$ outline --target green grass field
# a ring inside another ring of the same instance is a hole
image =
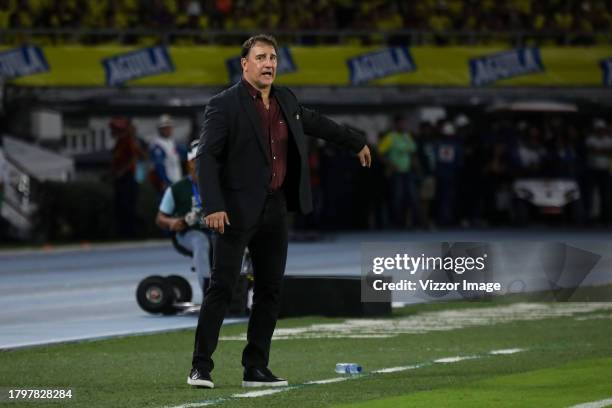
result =
[[[310,318],[280,320],[277,331],[281,339],[273,341],[271,367],[276,374],[288,378],[292,387],[276,394],[252,398],[235,396],[250,391],[241,388],[240,354],[245,342],[239,340],[247,327],[243,324],[224,327],[213,373],[216,388],[212,390],[190,388],[186,383],[193,341],[193,330],[0,352],[0,405],[10,407],[42,407],[49,406],[82,407],[199,407],[208,402],[218,407],[423,407],[452,406],[567,407],[576,404],[612,398],[612,303],[512,303],[517,299],[498,299],[495,303],[462,301],[413,306],[394,310],[393,318],[369,320]],[[59,402],[23,401],[7,400],[7,391],[12,388],[72,388],[73,399]],[[334,373],[335,363],[344,361],[357,362],[364,366],[365,375],[329,384],[306,384],[311,381],[341,377]],[[513,354],[491,355],[491,350],[522,349]],[[465,360],[444,363],[435,361],[444,358],[470,356]],[[402,366],[396,372],[378,373],[373,371]]]

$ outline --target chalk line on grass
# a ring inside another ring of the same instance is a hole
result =
[[[232,397],[237,398],[253,398],[270,395],[291,390],[296,387],[283,387],[285,388],[280,388],[268,389],[253,391],[237,394],[233,394]]]
[[[612,406],[612,398],[608,398],[608,399],[583,403],[572,406],[568,408],[602,408]]]
[[[373,371],[371,372],[374,373],[389,373],[398,372],[415,369],[420,368],[426,365],[427,364],[415,364],[417,365],[404,366],[385,368]]]
[[[575,320],[580,321],[590,320],[603,319],[612,319],[612,314],[605,314],[601,313],[599,314],[595,314],[584,316],[575,317]]]
[[[350,377],[337,377],[333,378],[320,380],[309,381],[303,384],[310,385],[317,385],[333,383],[345,381],[350,379]]]
[[[507,349],[493,350],[489,352],[489,354],[494,355],[507,355],[514,354],[525,350],[521,349],[522,348],[510,348],[512,349]]]
[[[434,363],[444,363],[442,364],[454,363],[466,360],[477,359],[481,357],[477,356],[454,356],[452,357],[442,358],[434,360]]]
[[[188,403],[174,407],[171,408],[196,408],[214,405],[223,401],[211,400],[209,401],[198,402],[192,403]]]
[[[167,406],[164,408],[196,408],[214,405],[240,398],[255,398],[267,396],[296,389],[300,389],[311,386],[328,384],[363,378],[378,374],[392,373],[416,369],[427,366],[429,366],[433,363],[441,363],[450,364],[462,361],[484,358],[494,355],[507,355],[525,351],[525,349],[514,348],[510,349],[494,350],[481,355],[457,356],[441,358],[428,362],[405,366],[392,367],[375,370],[369,373],[363,373],[359,375],[337,377],[326,379],[309,381],[298,385],[280,388],[276,388],[253,391],[237,394],[232,394],[231,396],[197,402],[187,403],[175,406]],[[600,408],[608,405],[597,406],[577,406],[571,408]]]

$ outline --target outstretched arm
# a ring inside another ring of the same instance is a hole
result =
[[[352,129],[341,125],[311,109],[303,107],[300,108],[304,130],[306,134],[318,137],[328,141],[340,147],[351,151],[357,154],[362,166],[367,167],[371,167],[371,155],[364,136]]]

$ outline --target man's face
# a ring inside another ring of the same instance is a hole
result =
[[[172,135],[173,128],[170,126],[165,126],[160,128],[159,127],[159,132],[162,137],[166,138],[170,138]]]
[[[257,42],[250,50],[247,56],[241,59],[241,63],[245,79],[257,88],[262,89],[270,87],[275,79],[277,64],[277,56],[273,46],[262,42]]]

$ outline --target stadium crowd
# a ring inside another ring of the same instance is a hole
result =
[[[531,32],[576,33],[569,41],[577,43],[590,43],[599,41],[596,33],[607,32],[612,25],[612,2],[605,0],[550,0],[546,1],[524,0],[432,0],[410,1],[374,0],[355,1],[345,0],[296,0],[292,1],[270,0],[131,0],[96,1],[78,0],[0,0],[0,29],[104,29],[119,30],[130,29],[167,30],[180,29],[240,31],[246,32],[259,31],[334,30],[367,30],[377,33],[399,30],[419,30],[441,34],[451,31],[462,33],[525,31]],[[68,35],[35,37],[40,41],[97,43],[111,39],[134,43],[159,41],[159,37],[144,35],[115,37]],[[370,42],[383,41],[407,41],[407,37],[386,37],[374,34],[342,37],[342,41]],[[339,37],[331,37],[312,34],[289,38],[294,41],[308,44],[339,41]],[[212,41],[241,44],[241,36],[221,36]],[[204,36],[186,36],[181,39],[187,42],[204,42],[212,40]],[[4,35],[3,42],[20,42],[24,37]],[[451,37],[433,37],[436,42],[452,42]],[[455,41],[466,41],[466,37],[458,36]]]
[[[526,222],[550,222],[561,225],[588,226],[612,226],[612,127],[601,118],[576,119],[557,116],[550,118],[490,118],[479,123],[461,113],[434,122],[423,121],[416,130],[410,130],[403,115],[394,117],[388,130],[380,133],[376,144],[372,145],[373,165],[369,170],[360,169],[353,157],[318,139],[310,139],[309,158],[314,206],[314,212],[306,216],[296,216],[293,225],[296,230],[417,228],[474,227],[521,225]],[[148,181],[160,194],[171,181],[180,179],[182,170],[173,168],[185,161],[183,150],[172,138],[172,122],[166,114],[160,118],[160,135],[145,143],[131,124],[132,138],[118,138],[135,146],[128,155],[125,149],[114,148],[113,168],[130,168],[129,188],[114,188],[118,208],[132,208],[130,214],[117,210],[118,225],[132,225],[138,184]],[[519,218],[519,201],[513,182],[522,179],[570,180],[578,187],[579,195],[573,204],[577,211],[540,218],[535,210],[529,219]],[[150,154],[144,165],[152,170],[149,177],[138,176],[138,164],[147,150]],[[131,129],[125,119],[111,121],[111,130]],[[174,165],[168,161],[175,155]],[[168,148],[156,147],[161,143]]]
[[[363,228],[398,228],[477,227],[521,224],[528,221],[537,221],[535,211],[531,220],[517,218],[517,198],[513,186],[514,181],[521,179],[569,180],[577,184],[580,197],[575,201],[576,213],[539,218],[540,222],[579,226],[609,226],[612,222],[610,211],[612,192],[612,128],[601,118],[584,126],[574,119],[555,118],[543,120],[512,120],[501,118],[480,124],[474,123],[465,115],[459,114],[452,120],[441,120],[435,123],[423,122],[417,131],[409,132],[401,115],[395,118],[392,128],[380,135],[371,172],[349,172],[350,161],[338,160],[338,154],[330,145],[311,151],[314,176],[316,211],[305,223],[314,228],[348,226]],[[353,203],[353,213],[342,212],[348,199]],[[361,225],[353,225],[360,219]]]

